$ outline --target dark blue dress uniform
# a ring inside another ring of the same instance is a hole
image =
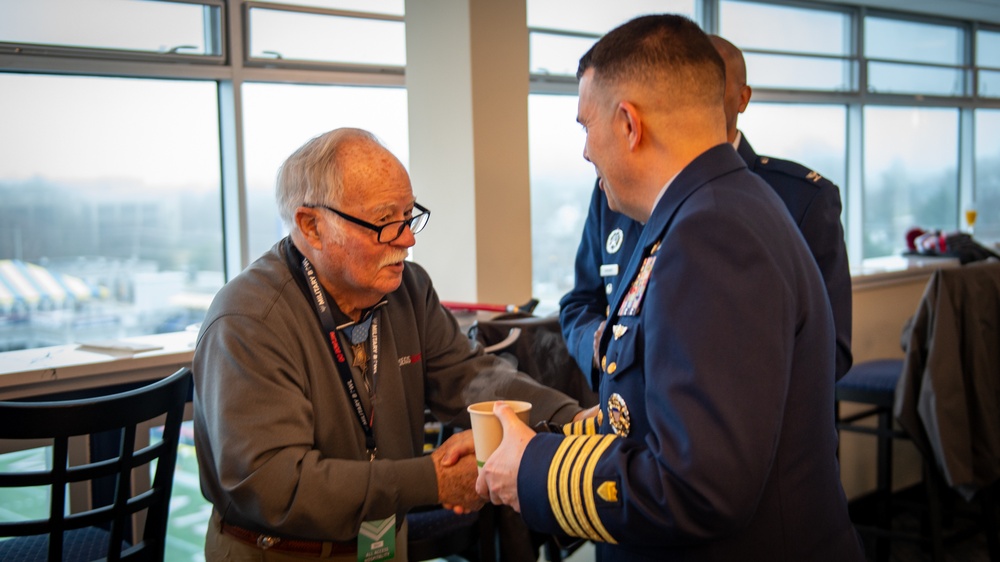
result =
[[[852,324],[852,291],[849,264],[841,219],[842,204],[838,187],[815,172],[795,162],[757,155],[744,136],[738,146],[738,151],[750,170],[762,177],[775,191],[785,204],[802,234],[822,274],[832,308],[836,332],[837,351],[836,360],[837,364],[836,375],[838,380],[846,374],[852,364],[851,342]]]
[[[837,379],[841,378],[851,366],[852,293],[848,259],[840,217],[842,208],[839,190],[835,184],[795,162],[757,155],[746,139],[742,137],[737,150],[751,171],[761,176],[781,198],[802,233],[822,274],[832,306],[836,330],[837,352]],[[584,372],[592,375],[588,381],[596,391],[598,371],[593,368],[593,336],[599,325],[607,316],[607,304],[631,255],[641,229],[640,224],[608,208],[605,195],[595,186],[589,212],[576,258],[574,288],[560,301],[560,321],[564,337],[571,354]],[[617,252],[607,251],[615,230],[623,232],[623,243]],[[617,275],[602,275],[617,269]]]
[[[849,519],[837,463],[833,405],[835,354],[832,317],[821,275],[791,217],[773,189],[749,171],[731,145],[722,144],[707,151],[681,171],[666,190],[645,227],[611,303],[611,312],[600,345],[603,370],[600,390],[602,410],[599,432],[589,432],[579,423],[565,429],[570,435],[543,433],[530,440],[519,466],[518,487],[522,514],[531,528],[597,540],[598,560],[801,561],[863,561],[860,543]]]
[[[594,350],[593,337],[599,326],[608,316],[608,305],[635,247],[642,229],[642,225],[626,216],[610,210],[606,196],[596,182],[575,263],[575,287],[560,300],[560,322],[563,334],[571,355],[580,367],[592,389],[597,390],[599,382],[598,373],[594,364]]]

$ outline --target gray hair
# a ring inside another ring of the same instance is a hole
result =
[[[318,204],[334,206],[341,196],[343,189],[343,164],[340,160],[342,148],[355,142],[371,143],[384,148],[380,140],[373,134],[365,130],[353,128],[339,128],[315,137],[307,142],[286,159],[278,171],[275,192],[279,213],[285,226],[291,228],[294,224],[295,209],[305,204]]]

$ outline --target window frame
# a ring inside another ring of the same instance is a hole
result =
[[[23,56],[27,62],[37,62],[36,57],[45,60],[50,59],[89,59],[114,63],[121,62],[210,65],[224,65],[228,57],[227,27],[221,23],[225,21],[227,6],[224,0],[156,0],[161,3],[169,3],[195,5],[211,10],[206,18],[206,45],[212,45],[213,54],[186,54],[175,51],[183,46],[177,46],[165,53],[137,50],[30,43],[6,42],[0,40],[0,71],[4,71],[6,66],[2,59],[6,54],[19,58]]]
[[[245,64],[248,45],[246,11],[249,6],[265,6],[270,9],[299,11],[299,6],[250,1],[198,0],[168,0],[183,3],[215,6],[219,8],[219,24],[222,56],[216,57],[196,55],[148,53],[121,50],[55,46],[29,46],[0,43],[0,72],[135,78],[213,80],[218,83],[219,101],[220,162],[222,186],[224,274],[227,281],[251,263],[247,218],[247,192],[243,148],[242,85],[251,82],[405,88],[404,68],[369,65],[275,63],[272,59],[266,64]],[[347,11],[319,8],[304,8],[308,12],[335,13]],[[374,19],[402,19],[391,15],[372,13]],[[363,12],[350,12],[359,16]]]

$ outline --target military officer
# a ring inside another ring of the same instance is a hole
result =
[[[836,374],[838,381],[851,366],[852,293],[848,259],[840,217],[842,206],[838,187],[817,173],[795,162],[758,155],[737,126],[738,116],[745,111],[753,91],[747,84],[745,62],[741,51],[725,39],[712,35],[710,39],[726,64],[726,89],[724,101],[728,142],[732,143],[749,168],[764,179],[782,199],[802,233],[823,276],[833,311],[836,333]],[[596,391],[599,373],[595,357],[596,345],[608,314],[607,306],[631,255],[642,224],[607,208],[607,199],[596,184],[576,259],[574,287],[560,302],[560,320],[564,337],[572,354],[585,374],[590,373],[588,381]],[[612,243],[620,239],[620,246]]]
[[[787,208],[763,180],[750,172],[727,138],[723,102],[725,65],[705,34],[691,20],[675,14],[639,17],[606,34],[580,61],[578,119],[588,133],[583,156],[594,164],[610,208],[644,224],[637,246],[610,301],[610,314],[599,341],[602,416],[564,427],[564,433],[534,433],[504,404],[494,408],[504,426],[504,439],[478,475],[477,491],[494,502],[514,506],[532,528],[596,540],[598,560],[678,560],[861,561],[863,556],[839,479],[833,418],[835,355],[832,316],[822,278]]]
[[[607,307],[634,250],[642,228],[641,224],[622,214],[610,210],[605,195],[597,181],[594,188],[581,242],[578,248],[575,265],[575,288],[565,295],[560,303],[560,323],[568,349],[586,377],[591,389],[598,390],[599,382],[596,355],[596,345],[608,314]]]

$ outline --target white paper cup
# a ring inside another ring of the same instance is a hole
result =
[[[501,443],[503,435],[502,422],[493,414],[494,401],[486,401],[473,404],[467,408],[470,415],[473,434],[477,465],[481,469],[489,457]],[[502,400],[507,403],[524,423],[528,423],[532,404],[524,401]]]

